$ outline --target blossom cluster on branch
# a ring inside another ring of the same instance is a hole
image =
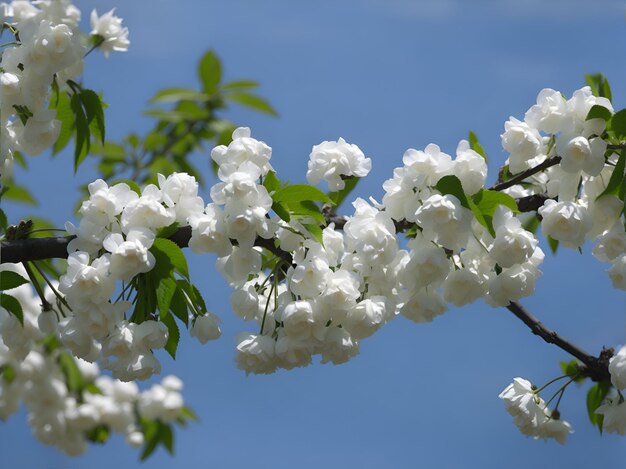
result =
[[[515,302],[534,293],[544,255],[535,232],[539,226],[551,245],[577,249],[594,240],[593,256],[612,265],[607,272],[614,287],[626,291],[626,231],[624,226],[626,110],[614,112],[607,83],[601,79],[574,92],[570,99],[551,89],[542,90],[522,121],[512,117],[505,123],[501,146],[510,154],[495,185],[487,188],[487,158],[475,135],[459,142],[454,159],[435,144],[405,152],[400,166],[384,184],[382,200],[354,199],[352,215],[341,216],[336,213],[359,181],[369,173],[373,163],[358,147],[341,138],[314,145],[308,160],[307,184],[285,184],[271,165],[272,149],[244,127],[235,128],[210,154],[219,180],[210,190],[211,204],[200,197],[198,178],[184,171],[156,175],[156,181],[141,188],[135,182],[142,169],[138,158],[129,180],[110,184],[101,178],[88,185],[89,197],[80,205],[78,225],[67,222],[67,267],[56,283],[34,261],[4,269],[0,315],[0,418],[15,412],[21,396],[29,408],[29,421],[37,437],[73,455],[84,451],[86,441],[103,442],[111,431],[124,433],[130,445],[145,445],[145,457],[160,443],[172,450],[171,425],[193,418],[180,396],[182,382],[171,376],[141,394],[133,381],[144,380],[162,371],[154,351],[163,349],[175,358],[182,327],[203,344],[220,336],[219,317],[209,311],[198,289],[192,284],[181,244],[174,241],[182,229],[190,233],[187,246],[195,253],[214,253],[217,268],[234,290],[229,300],[234,314],[253,325],[236,340],[236,364],[247,373],[263,374],[310,365],[318,355],[322,363],[342,364],[358,354],[362,341],[399,315],[419,323],[432,321],[451,305],[459,307],[482,299],[493,307],[507,307],[537,334],[583,361],[564,364],[565,375],[539,388],[518,377],[499,395],[523,434],[564,443],[572,429],[557,409],[568,384],[588,378],[596,381],[590,406],[591,422],[609,432],[626,433],[626,404],[621,393],[626,387],[626,349],[595,358],[572,346],[555,333],[549,334]],[[0,165],[3,181],[9,181],[12,158],[22,152],[35,155],[50,147],[57,152],[74,137],[76,167],[89,154],[92,144],[104,145],[104,116],[100,96],[75,82],[90,44],[106,53],[128,49],[128,32],[112,11],[102,16],[92,13],[91,42],[77,29],[81,13],[67,0],[1,3],[0,19],[16,40],[3,50],[0,74]],[[178,100],[202,117],[192,121],[164,113],[172,122],[171,133],[191,133],[211,115],[221,75],[218,61],[208,53],[198,68],[204,92],[174,89],[158,97]],[[558,379],[568,379],[547,402],[538,394]],[[29,232],[14,226],[5,233],[13,243],[28,238]],[[165,140],[156,146],[164,154],[183,140]],[[240,94],[235,97],[263,108],[265,104]],[[535,205],[522,210],[517,201],[532,199]],[[328,190],[314,187],[324,181]],[[100,367],[113,376],[100,375]]]

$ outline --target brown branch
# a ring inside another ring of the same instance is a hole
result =
[[[507,307],[515,316],[527,325],[534,334],[540,336],[546,343],[553,344],[570,354],[582,362],[583,366],[579,368],[581,375],[588,377],[594,381],[610,381],[610,374],[608,370],[608,362],[613,353],[613,349],[604,349],[598,357],[593,356],[568,341],[555,332],[545,326],[533,315],[520,304],[516,302],[511,302]]]
[[[64,237],[55,237],[9,240],[3,240],[0,244],[0,263],[16,263],[28,261],[33,261],[57,258],[64,259],[68,257],[67,247],[69,243],[76,236],[66,236]],[[265,239],[258,236],[254,244],[268,250],[289,264],[293,261],[290,254],[276,247],[273,239]],[[179,229],[168,238],[182,248],[188,247],[189,240],[191,239],[191,226],[186,226]]]
[[[506,181],[498,183],[492,186],[490,190],[500,191],[520,183],[529,177],[548,168],[557,165],[561,160],[561,156],[555,156],[548,159],[536,166],[514,176],[510,179]]]

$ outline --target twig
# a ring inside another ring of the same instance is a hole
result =
[[[561,156],[555,156],[548,159],[536,166],[516,175],[510,179],[506,181],[493,185],[490,190],[500,191],[515,185],[523,181],[529,177],[546,169],[553,166],[557,165],[561,160]]]
[[[557,333],[544,326],[537,318],[520,304],[516,302],[511,302],[507,307],[515,316],[527,325],[534,334],[540,336],[545,342],[555,345],[581,361],[584,366],[579,369],[581,375],[586,376],[595,381],[605,381],[610,380],[610,375],[608,369],[608,361],[613,354],[613,349],[604,349],[599,357],[594,357],[577,346],[571,343],[562,337]]]

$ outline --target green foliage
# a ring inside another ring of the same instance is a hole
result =
[[[547,236],[547,239],[549,247],[552,253],[552,254],[556,254],[557,251],[559,246],[559,241],[555,239],[550,236]]]
[[[580,383],[586,380],[586,377],[580,375],[580,363],[574,359],[568,362],[560,361],[560,366],[564,374],[569,377],[574,379],[574,382]]]
[[[4,271],[0,273],[0,291],[10,290],[24,284],[29,283],[29,280],[23,277],[16,272],[8,271]]]
[[[185,172],[195,177],[200,185],[204,184],[201,172],[190,159],[196,151],[215,146],[230,143],[232,133],[236,127],[233,123],[221,117],[220,113],[227,109],[226,101],[245,105],[257,111],[272,115],[277,114],[265,100],[248,91],[259,86],[256,82],[248,80],[234,81],[222,85],[222,68],[220,60],[214,51],[209,50],[203,55],[198,64],[199,89],[180,87],[169,87],[156,92],[149,102],[161,106],[169,106],[150,109],[145,114],[156,119],[155,127],[142,137],[131,133],[120,142],[106,142],[102,146],[93,145],[92,153],[96,153],[100,158],[98,165],[102,178],[108,182],[123,175],[141,184],[157,183],[157,173],[166,174],[177,172]],[[212,163],[213,171],[217,171],[216,165]]]
[[[279,115],[274,108],[264,99],[256,95],[246,92],[240,91],[226,94],[225,97],[226,99],[252,109],[257,111],[263,113],[276,117]]]
[[[9,314],[10,314],[16,317],[23,327],[23,312],[22,307],[19,301],[14,297],[10,295],[4,293],[0,293],[0,306],[7,310]]]
[[[298,184],[286,186],[276,191],[272,198],[274,202],[284,203],[288,205],[305,201],[320,201],[320,202],[332,204],[332,199],[322,191],[312,186],[305,184]]]
[[[65,377],[65,380],[67,387],[70,392],[79,393],[84,389],[85,385],[83,377],[73,356],[69,353],[65,351],[61,351],[58,356],[58,364]]]
[[[61,129],[59,137],[53,148],[53,154],[60,152],[67,144],[73,135],[75,143],[74,156],[74,170],[76,171],[91,150],[92,140],[104,145],[105,135],[104,104],[98,94],[91,90],[82,88],[78,83],[68,79],[70,91],[57,93],[56,99],[51,100],[50,107],[57,111],[57,119],[61,121]]]
[[[210,97],[206,94],[192,89],[182,88],[166,88],[157,92],[150,101],[152,103],[163,103],[181,101],[206,101]]]
[[[503,205],[509,208],[514,213],[520,213],[515,199],[507,194],[501,192],[490,190],[482,189],[472,197],[472,199],[478,210],[482,215],[487,225],[488,230],[494,235],[493,220],[493,216],[497,207]]]
[[[480,155],[486,160],[484,161],[488,161],[488,159],[485,151],[481,144],[480,144],[476,135],[473,131],[470,131],[469,134],[468,138],[470,146],[470,148]]]
[[[88,431],[85,437],[90,441],[97,444],[103,444],[107,442],[110,435],[110,431],[108,427],[104,425],[100,425]]]
[[[61,122],[61,127],[59,136],[53,147],[53,155],[58,154],[61,150],[67,146],[73,135],[75,119],[71,104],[70,94],[66,93],[58,93],[56,96],[56,100],[52,102],[50,107],[56,108],[56,119]]]
[[[606,188],[596,199],[597,200],[606,195],[611,195],[620,196],[625,179],[624,175],[624,171],[626,166],[626,150],[622,150],[619,158],[614,168]],[[622,199],[624,198],[622,195]]]
[[[335,207],[335,209],[339,208],[339,207],[353,190],[359,182],[360,178],[355,176],[351,176],[344,179],[345,186],[343,187],[345,188],[338,191],[329,193],[328,195],[332,203]]]
[[[294,218],[303,219],[303,225],[314,238],[322,242],[322,231],[320,225],[325,225],[326,221],[319,206],[315,203],[316,201],[332,205],[333,201],[331,197],[320,190],[312,186],[304,184],[288,185],[284,186],[273,175],[265,181],[272,188],[273,210],[280,218],[287,222]]]
[[[0,366],[0,375],[5,382],[9,384],[13,382],[14,381],[16,376],[14,368],[7,364]]]
[[[598,382],[589,389],[586,400],[588,415],[591,423],[599,429],[602,434],[603,415],[595,413],[596,409],[600,406],[611,388],[610,382]]]
[[[6,232],[8,226],[8,222],[7,217],[4,211],[0,207],[0,235]]]
[[[606,121],[610,120],[613,115],[611,111],[605,107],[600,105],[593,105],[586,117],[586,121],[587,120],[598,118],[602,119]]]
[[[607,128],[615,139],[622,139],[626,138],[626,109],[622,109],[614,114],[613,116],[607,124]]]
[[[594,96],[602,97],[606,97],[610,101],[612,101],[612,96],[611,89],[608,82],[607,78],[602,74],[588,74],[584,76],[586,82],[591,88],[592,92]]]
[[[506,194],[494,191],[484,189],[480,191],[471,198],[467,196],[463,190],[460,180],[455,176],[451,175],[442,177],[435,186],[438,191],[443,195],[449,194],[455,196],[460,202],[462,206],[472,211],[477,221],[489,231],[492,236],[495,236],[492,219],[496,208],[501,205],[504,205],[516,213],[520,212],[514,199]]]
[[[151,421],[146,419],[141,419],[142,432],[144,433],[145,443],[140,458],[143,461],[149,457],[156,449],[161,444],[170,454],[173,454],[174,440],[173,433],[170,425],[168,425],[158,420]]]
[[[12,107],[14,108],[18,117],[24,126],[27,122],[30,117],[33,117],[33,114],[27,106],[19,105],[13,105]]]
[[[221,63],[215,52],[213,50],[209,50],[204,54],[199,63],[198,68],[198,75],[204,92],[209,95],[212,95],[216,93],[222,77],[221,68]]]
[[[14,184],[9,186],[4,186],[0,192],[0,197],[1,199],[33,206],[37,206],[38,202],[28,189],[23,186]]]

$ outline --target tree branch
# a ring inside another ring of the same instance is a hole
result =
[[[550,167],[557,165],[561,160],[561,156],[555,156],[548,159],[536,166],[516,175],[510,179],[506,181],[498,183],[493,186],[489,190],[500,191],[515,185],[521,182],[529,177]]]
[[[608,370],[608,362],[613,353],[613,349],[603,349],[599,357],[594,357],[565,339],[555,332],[546,327],[533,315],[520,304],[516,302],[511,302],[507,307],[515,316],[527,325],[534,334],[540,336],[546,343],[553,344],[570,354],[582,362],[584,366],[579,368],[580,373],[594,381],[610,381],[610,374]]]

